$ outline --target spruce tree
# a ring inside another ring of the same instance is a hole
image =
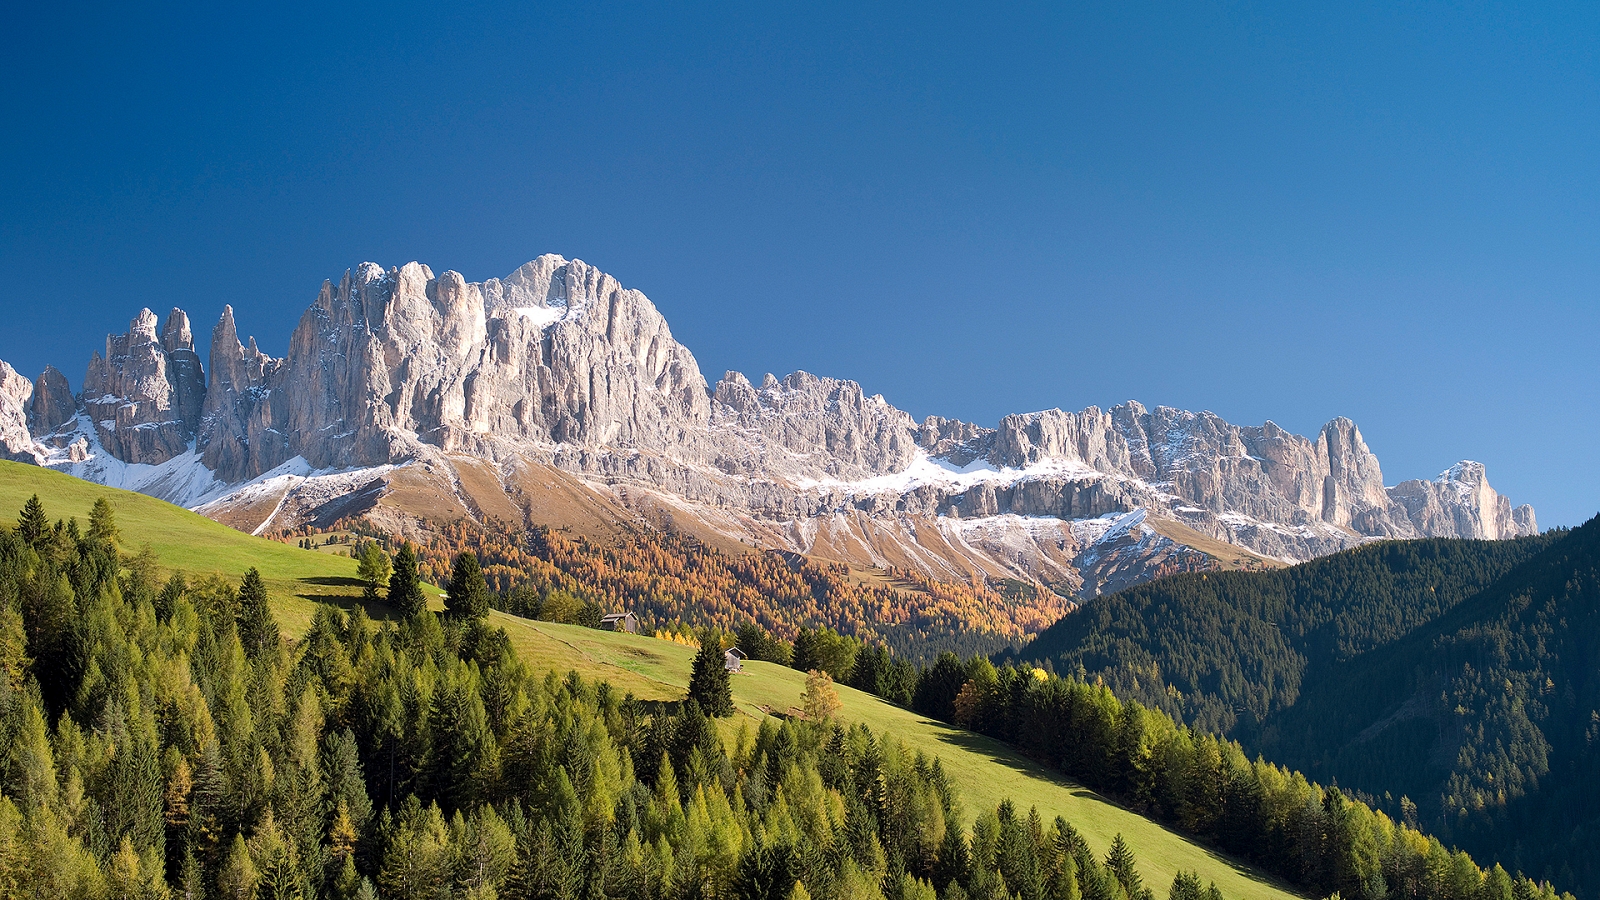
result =
[[[409,542],[402,545],[394,560],[394,567],[389,582],[388,602],[406,619],[418,618],[427,609],[426,598],[422,590],[415,551]]]
[[[453,618],[471,620],[486,618],[489,611],[489,590],[475,554],[470,551],[463,551],[456,558],[447,591],[446,611]]]
[[[375,541],[370,541],[362,548],[357,572],[358,578],[364,582],[363,600],[367,602],[376,602],[379,598],[379,591],[389,579],[392,564],[388,556]]]
[[[1169,893],[1169,900],[1203,900],[1203,891],[1198,874],[1180,871],[1175,877]]]
[[[1142,890],[1141,880],[1136,868],[1136,862],[1133,852],[1119,832],[1114,838],[1106,859],[1106,867],[1126,891],[1129,897],[1135,900],[1141,896]]]
[[[42,504],[37,494],[33,494],[26,503],[20,514],[18,525],[18,531],[27,543],[36,547],[50,531],[50,525]]]
[[[258,658],[269,650],[277,647],[280,641],[278,626],[271,613],[265,586],[257,569],[252,566],[245,574],[239,590],[239,636],[246,652],[252,658]]]
[[[725,666],[724,654],[719,641],[708,632],[702,639],[700,650],[694,658],[688,697],[697,701],[706,714],[715,717],[727,717],[735,713],[731,697],[731,680]]]
[[[89,516],[90,527],[87,536],[90,543],[105,545],[115,549],[120,536],[115,521],[114,509],[107,499],[102,497],[95,501]]]

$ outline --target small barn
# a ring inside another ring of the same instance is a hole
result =
[[[611,613],[601,617],[601,628],[605,630],[637,634],[639,629],[637,616],[633,612]]]
[[[725,651],[725,670],[731,673],[741,672],[742,662],[748,656],[736,646]]]

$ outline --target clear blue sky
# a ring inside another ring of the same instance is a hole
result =
[[[79,387],[89,353],[142,306],[187,308],[205,336],[226,302],[274,355],[322,281],[365,259],[392,265],[415,259],[481,281],[547,251],[588,260],[651,295],[707,373],[805,370],[856,379],[903,408],[992,424],[1006,412],[1142,400],[1312,432],[1336,414],[1357,420],[1391,482],[1433,475],[1461,457],[1485,461],[1496,488],[1538,508],[1542,524],[1577,524],[1600,509],[1600,3],[1508,4],[1106,4],[1098,10],[1051,4],[998,14],[981,5],[742,4],[729,7],[463,8],[117,7],[23,4],[9,10],[7,52],[0,56],[0,260],[6,283],[0,355],[30,376],[52,361]]]

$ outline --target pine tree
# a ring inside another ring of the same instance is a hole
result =
[[[18,525],[18,530],[24,540],[36,548],[50,531],[50,525],[42,504],[36,493],[28,500],[20,514]]]
[[[1169,900],[1203,900],[1203,891],[1199,877],[1196,873],[1180,871],[1175,877],[1169,893]]]
[[[95,501],[89,517],[90,525],[87,539],[92,543],[116,549],[119,537],[119,533],[115,521],[114,509],[106,498],[102,497]]]
[[[724,653],[718,640],[708,632],[702,639],[701,646],[694,659],[688,694],[688,698],[697,701],[705,714],[715,717],[727,717],[735,713],[731,697],[731,680],[726,668]]]
[[[376,602],[379,598],[379,591],[388,581],[391,570],[391,563],[388,556],[375,541],[368,541],[362,549],[357,572],[358,578],[364,582],[363,599],[367,602]]]
[[[1119,832],[1114,838],[1106,859],[1106,867],[1122,886],[1130,898],[1139,898],[1142,891],[1141,881],[1136,868],[1136,861],[1133,852]]]
[[[475,554],[465,550],[456,557],[447,591],[446,604],[447,613],[454,618],[473,620],[485,618],[489,611],[489,590]]]
[[[252,659],[258,658],[279,645],[280,637],[278,626],[271,612],[266,589],[258,570],[252,566],[245,574],[238,593],[239,607],[239,636],[246,652]]]
[[[388,603],[406,619],[418,618],[427,608],[426,598],[422,590],[416,553],[410,542],[404,544],[394,558],[393,572],[389,581]]]

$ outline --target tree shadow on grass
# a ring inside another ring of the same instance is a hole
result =
[[[365,602],[359,594],[327,594],[303,592],[296,596],[313,603],[333,606],[347,614],[358,608],[362,609],[370,619],[379,620],[398,619],[396,611],[385,602]],[[308,583],[344,585],[337,584],[345,579],[327,578],[323,579],[302,579]],[[346,579],[360,587],[362,583],[354,579]]]
[[[324,586],[364,588],[364,582],[357,578],[349,576],[315,576],[297,579],[303,583]]]

